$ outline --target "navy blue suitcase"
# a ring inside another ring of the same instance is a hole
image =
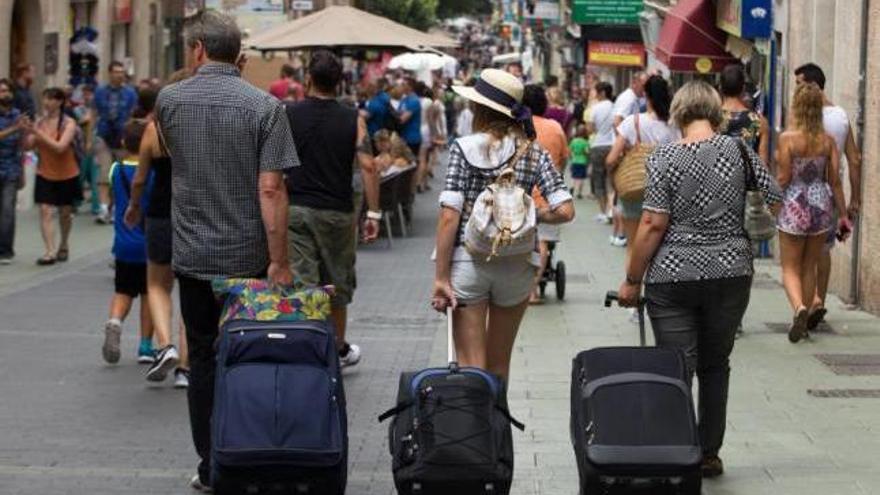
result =
[[[212,482],[216,493],[222,495],[286,493],[333,495],[343,495],[346,486],[348,437],[345,401],[332,324],[323,321],[265,322],[234,320],[221,327],[217,360],[212,428]]]

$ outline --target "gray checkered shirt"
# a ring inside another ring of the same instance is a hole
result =
[[[219,277],[252,276],[263,272],[269,264],[267,240],[259,202],[258,179],[260,172],[282,170],[298,166],[299,161],[286,115],[279,101],[243,80],[235,67],[227,64],[212,63],[201,67],[194,77],[164,88],[158,97],[156,115],[172,160],[173,267],[176,273],[203,280]]]

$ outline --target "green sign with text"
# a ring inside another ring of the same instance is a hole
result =
[[[642,11],[644,6],[642,0],[573,0],[572,7],[572,20],[578,24],[601,24],[634,25],[639,24],[639,15]]]

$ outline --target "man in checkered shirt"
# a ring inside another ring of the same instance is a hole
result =
[[[212,293],[211,280],[218,277],[267,277],[277,284],[291,284],[292,276],[288,261],[287,233],[288,199],[282,171],[300,165],[284,109],[277,100],[242,80],[235,64],[240,53],[241,35],[233,19],[220,13],[208,11],[188,20],[185,29],[188,65],[196,70],[193,77],[163,89],[158,98],[156,115],[162,137],[172,159],[172,181],[173,267],[179,279],[181,312],[186,326],[191,369],[189,396],[190,420],[196,451],[202,459],[191,484],[196,490],[208,491],[210,480],[210,427],[214,381],[214,342],[217,336],[221,307]]]

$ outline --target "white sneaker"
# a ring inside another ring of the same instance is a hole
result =
[[[631,308],[630,312],[629,321],[634,324],[638,324],[639,323],[639,319],[638,312],[636,308]]]
[[[609,219],[608,218],[605,214],[601,213],[598,213],[594,218],[594,219],[597,223],[606,224],[607,224]]]
[[[114,320],[110,320],[105,323],[104,329],[105,339],[102,348],[102,355],[105,361],[110,364],[118,363],[120,356],[120,350],[121,324]]]
[[[158,352],[154,362],[147,372],[146,379],[151,382],[161,382],[165,380],[169,372],[175,368],[179,362],[179,353],[173,345],[169,345]]]
[[[613,235],[610,235],[609,238],[609,243],[613,246],[617,246],[618,239],[617,236]]]
[[[11,265],[13,261],[13,257],[0,257],[0,265],[6,266]]]
[[[358,364],[361,359],[361,352],[360,347],[354,344],[346,343],[340,353],[339,357],[340,367],[343,368],[350,367]]]
[[[179,368],[174,371],[174,388],[183,389],[188,388],[189,384],[189,371]]]
[[[193,476],[190,482],[190,487],[194,490],[201,493],[213,493],[213,489],[209,486],[203,484],[200,479],[200,476],[197,474]]]
[[[624,237],[616,237],[612,244],[617,247],[626,247],[627,245],[627,239]]]

